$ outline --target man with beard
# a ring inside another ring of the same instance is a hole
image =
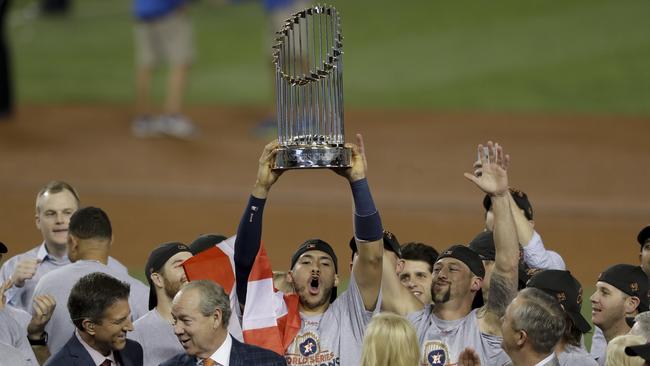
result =
[[[137,342],[127,339],[126,334],[133,329],[129,304],[130,285],[104,273],[94,272],[80,278],[71,289],[67,305],[75,329],[67,342],[45,365],[50,366],[68,365],[85,366],[108,366],[112,365],[127,366],[142,366],[143,354],[142,348]]]
[[[45,294],[52,295],[57,304],[67,304],[71,289],[80,278],[90,273],[97,272],[105,273],[131,285],[130,302],[133,318],[137,319],[147,312],[148,295],[149,290],[143,283],[124,272],[112,269],[107,263],[112,242],[112,226],[106,213],[98,207],[86,207],[76,211],[71,217],[69,225],[68,256],[73,263],[52,271],[41,278],[34,292],[35,297]],[[68,309],[64,306],[56,306],[53,314],[45,329],[48,334],[47,344],[51,354],[55,354],[68,340],[74,329]]]
[[[43,238],[43,242],[38,246],[24,253],[16,255],[5,262],[0,269],[0,283],[7,283],[12,280],[13,286],[6,291],[6,302],[29,313],[32,307],[32,301],[34,290],[40,278],[49,272],[67,265],[71,262],[67,255],[67,247],[68,227],[71,215],[79,208],[79,197],[77,191],[68,183],[61,181],[50,181],[37,193],[35,205],[35,223]],[[108,257],[107,265],[113,269],[127,273],[127,268],[112,257]]]
[[[374,204],[366,178],[366,162],[362,137],[357,134],[357,144],[345,144],[352,150],[351,167],[334,170],[347,179],[350,185],[354,201],[354,228],[358,251],[353,267],[348,289],[337,298],[336,288],[339,282],[337,257],[329,244],[319,239],[306,240],[292,255],[287,279],[298,296],[298,308],[300,319],[300,328],[284,352],[288,364],[313,365],[329,364],[336,365],[357,365],[360,359],[365,328],[374,312],[380,308],[379,296],[382,271],[383,231],[379,214]],[[241,305],[254,306],[254,300],[246,299],[246,285],[256,255],[260,247],[263,208],[270,189],[282,172],[272,169],[278,145],[275,141],[267,145],[259,161],[257,180],[239,226],[235,246],[235,264],[237,288],[237,295]]]
[[[144,352],[144,366],[156,366],[184,350],[174,333],[172,325],[173,319],[171,311],[171,304],[174,297],[187,281],[186,275],[182,266],[183,262],[192,257],[189,246],[178,242],[171,242],[162,244],[152,251],[145,266],[145,272],[150,286],[149,301],[149,309],[151,310],[134,323],[135,330],[128,336],[142,345]]]
[[[510,156],[504,154],[501,145],[488,142],[487,146],[478,145],[481,164],[472,175],[465,172],[465,177],[473,182],[484,192],[490,196],[494,217],[495,264],[491,276],[490,294],[486,305],[473,309],[474,298],[481,295],[480,291],[485,273],[482,261],[478,254],[464,245],[455,245],[441,253],[433,268],[433,304],[424,306],[405,288],[400,285],[396,275],[391,281],[394,285],[388,291],[384,286],[383,301],[384,309],[407,315],[416,328],[422,352],[421,365],[440,366],[457,363],[463,350],[468,346],[477,352],[481,364],[501,366],[509,361],[501,346],[501,319],[507,306],[517,293],[519,249],[508,194],[508,181],[507,168]]]

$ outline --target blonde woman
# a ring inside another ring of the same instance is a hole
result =
[[[645,362],[643,358],[636,356],[628,356],[625,352],[625,347],[644,344],[648,342],[644,337],[635,335],[622,335],[616,337],[607,344],[606,361],[605,366],[643,366]]]
[[[419,344],[414,328],[408,320],[401,316],[390,313],[381,313],[374,316],[367,328],[364,340],[361,361],[361,366],[418,366]]]

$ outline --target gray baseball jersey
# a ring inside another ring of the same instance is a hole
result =
[[[127,334],[127,337],[140,343],[143,349],[143,366],[157,366],[176,355],[185,351],[175,334],[171,323],[164,319],[155,308],[134,322],[134,331]]]
[[[563,351],[557,355],[559,362],[561,366],[597,366],[597,362],[584,349],[570,345],[567,345]]]
[[[39,364],[31,347],[27,338],[27,326],[32,317],[29,314],[22,310],[6,305],[0,311],[0,342],[16,348],[21,353],[23,363],[29,365],[38,366]],[[2,356],[0,359],[4,358],[4,354],[0,353]]]
[[[75,327],[70,318],[67,305],[70,292],[75,283],[82,277],[93,272],[100,272],[108,274],[131,285],[129,300],[132,318],[137,319],[148,312],[148,301],[149,289],[143,283],[123,272],[112,268],[96,261],[80,260],[74,263],[52,271],[41,278],[34,292],[34,296],[49,294],[55,298],[57,305],[51,318],[46,327],[48,335],[48,347],[51,354],[56,354],[66,343],[72,335]]]
[[[502,337],[487,334],[480,332],[477,314],[478,309],[473,310],[467,315],[461,319],[449,321],[438,318],[432,313],[432,305],[428,304],[422,310],[409,314],[407,317],[415,326],[419,340],[421,352],[420,364],[430,366],[441,366],[457,363],[459,354],[467,347],[471,347],[479,354],[482,365],[501,366],[511,361],[501,346]]]
[[[604,366],[606,358],[607,342],[602,331],[598,326],[594,326],[594,333],[592,338],[592,342],[590,355],[595,359],[600,366]]]
[[[358,365],[361,357],[363,340],[366,326],[370,321],[374,312],[367,311],[364,306],[359,289],[353,275],[350,280],[348,289],[341,294],[329,307],[326,312],[320,315],[309,317],[301,314],[301,328],[296,336],[285,352],[285,357],[288,365],[308,365],[312,366],[329,365],[347,365],[354,366]],[[379,296],[375,312],[380,309],[381,301],[381,296]]]
[[[27,366],[31,364],[26,361],[23,354],[16,348],[10,345],[0,342],[0,355],[3,355],[0,358],[0,366]]]
[[[49,255],[44,243],[42,244],[24,253],[16,255],[5,262],[0,269],[0,283],[7,281],[13,274],[15,269],[19,262],[25,259],[35,258],[41,261],[38,266],[36,272],[33,277],[25,282],[23,287],[18,287],[14,286],[7,290],[6,294],[7,303],[30,313],[33,293],[37,283],[43,276],[51,271],[55,270],[71,263],[67,256],[61,259]],[[108,266],[117,271],[128,273],[127,269],[119,262],[110,256],[108,262]]]

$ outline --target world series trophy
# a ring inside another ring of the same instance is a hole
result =
[[[273,62],[275,66],[277,117],[279,146],[275,161],[274,169],[350,167],[351,149],[344,146],[343,90],[342,85],[342,40],[340,18],[335,7],[317,5],[294,14],[277,33],[276,43],[273,47]]]

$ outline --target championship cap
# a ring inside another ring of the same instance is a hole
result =
[[[151,274],[160,270],[171,257],[181,252],[191,252],[190,248],[185,244],[178,242],[169,242],[160,245],[151,252],[146,263],[145,272],[150,288],[149,301],[149,310],[153,309],[157,304],[157,298],[154,285],[151,279]]]
[[[637,237],[637,240],[641,247],[643,247],[647,240],[648,241],[650,238],[650,226],[646,226],[646,227],[642,229],[639,233]]]
[[[314,250],[318,250],[327,253],[332,259],[334,263],[335,273],[338,273],[338,264],[336,255],[333,249],[329,244],[324,241],[320,239],[309,239],[299,246],[295,253],[292,255],[290,268],[292,269],[300,257],[302,255],[306,252]],[[337,295],[337,287],[335,286],[333,287],[330,299],[330,303],[336,299]]]
[[[581,313],[582,299],[583,290],[581,284],[573,277],[569,271],[561,270],[544,270],[533,275],[527,283],[527,287],[531,287],[539,289],[555,297],[563,307],[575,325],[583,334],[589,332],[591,329],[589,322],[585,320]]]
[[[193,255],[196,255],[208,249],[213,247],[223,241],[227,239],[225,236],[216,234],[202,234],[192,242],[189,246],[189,248]]]
[[[398,258],[402,258],[401,247],[400,243],[394,234],[390,231],[384,230],[383,235],[383,243],[384,249],[392,252],[396,254]],[[357,245],[354,235],[349,242],[349,246],[353,253],[358,253]]]
[[[636,266],[627,264],[617,264],[608,268],[599,275],[598,281],[607,283],[615,287],[628,295],[638,297],[640,301],[638,308],[639,312],[647,311],[650,300],[648,292],[649,289],[647,276],[640,266]]]
[[[480,256],[482,260],[489,261],[494,261],[496,258],[496,253],[493,232],[489,231],[483,231],[476,236],[467,246]],[[521,252],[521,247],[520,250],[520,255],[518,269],[518,289],[520,290],[526,287],[526,283],[530,277],[528,273],[530,269],[524,261]]]
[[[4,243],[0,242],[0,254],[3,254],[8,252],[8,250]]]
[[[519,190],[515,188],[509,188],[511,195],[518,207],[524,211],[524,215],[529,221],[533,219],[533,210],[531,205],[525,192]],[[483,205],[486,211],[490,210],[492,204],[489,195],[486,195],[483,201]]]

